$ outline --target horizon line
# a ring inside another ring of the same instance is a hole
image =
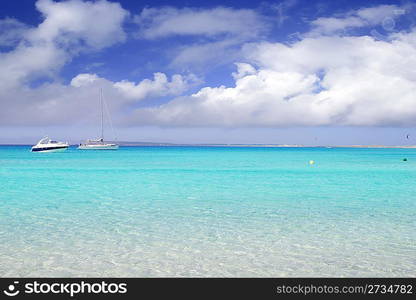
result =
[[[108,141],[117,143],[123,147],[136,147],[140,146],[145,147],[176,147],[243,147],[282,148],[406,148],[415,149],[416,145],[362,145],[358,144],[348,145],[315,145],[293,144],[282,144],[260,143],[178,143],[156,142],[144,142],[122,141]],[[32,144],[24,143],[0,143],[0,146],[32,146]],[[70,144],[70,146],[77,146],[78,142],[74,144]]]

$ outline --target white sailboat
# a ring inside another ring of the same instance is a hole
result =
[[[83,150],[117,150],[119,147],[119,145],[115,143],[105,142],[104,139],[104,120],[103,101],[102,88],[100,91],[101,117],[101,137],[97,139],[91,139],[87,140],[79,145],[78,149]],[[109,113],[108,116],[110,118]]]

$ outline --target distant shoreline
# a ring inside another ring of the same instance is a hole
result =
[[[323,145],[315,146],[299,145],[295,144],[291,145],[287,144],[176,144],[172,143],[132,142],[118,142],[120,146],[127,147],[214,147],[247,148],[253,147],[254,148],[388,148],[411,149],[416,149],[416,145]],[[0,144],[0,146],[32,146],[34,145],[28,144]],[[76,146],[79,144],[73,144],[72,146]]]

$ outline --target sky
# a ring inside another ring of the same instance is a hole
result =
[[[412,1],[353,1],[349,0],[329,1],[288,0],[278,1],[203,1],[64,0],[1,0],[0,9],[0,143],[34,143],[45,135],[73,143],[100,136],[100,115],[99,93],[102,88],[105,101],[105,136],[107,140],[182,143],[227,143],[333,145],[371,144],[402,145],[416,144],[416,4]]]

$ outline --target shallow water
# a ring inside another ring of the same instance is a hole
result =
[[[75,276],[119,277],[158,276],[238,277],[311,276],[398,276],[416,276],[416,149],[292,148],[152,147],[123,147],[116,151],[81,151],[73,148],[61,153],[31,153],[28,146],[0,146],[0,276]]]

